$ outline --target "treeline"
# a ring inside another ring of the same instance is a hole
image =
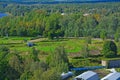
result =
[[[119,19],[120,14],[119,12],[108,14],[110,15],[103,15],[96,13],[88,13],[84,14],[81,12],[72,14],[68,14],[66,13],[62,14],[58,12],[50,14],[46,11],[40,10],[34,10],[30,12],[25,14],[24,16],[11,16],[5,17],[0,19],[0,33],[1,37],[8,35],[11,36],[36,36],[47,37],[51,39],[55,38],[64,37],[84,37],[89,36],[97,38],[112,38],[119,37],[120,35],[120,17]],[[87,16],[84,16],[85,15]]]
[[[95,3],[91,4],[93,3],[88,3],[74,4],[75,3],[71,4],[29,4],[31,5],[27,4],[22,4],[12,3],[8,3],[0,2],[0,12],[6,12],[12,15],[17,16],[25,16],[23,15],[27,12],[30,12],[32,10],[44,10],[48,12],[49,13],[59,12],[62,13],[71,13],[69,14],[74,13],[80,13],[78,12],[87,13],[85,12],[90,13],[97,13],[103,15],[107,15],[118,12],[120,11],[120,5],[119,7],[120,3],[119,2],[113,3]]]
[[[48,4],[42,4],[38,5],[38,4],[33,5],[13,4],[9,4],[1,3],[0,6],[0,11],[9,13],[9,16],[0,19],[0,33],[1,37],[8,35],[11,36],[34,36],[49,37],[50,39],[62,37],[82,37],[89,36],[98,38],[100,37],[104,39],[105,38],[114,38],[118,39],[120,35],[120,17],[119,19],[120,13],[120,7],[119,5],[120,3],[107,3],[87,4],[56,4],[52,5]]]

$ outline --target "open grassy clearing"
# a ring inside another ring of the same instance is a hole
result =
[[[20,52],[22,56],[23,55],[26,55],[26,53],[31,51],[32,47],[28,47],[27,44],[28,43],[23,41],[25,40],[29,42],[33,42],[35,45],[34,47],[42,52],[42,54],[40,54],[40,58],[42,57],[44,60],[45,55],[49,53],[54,52],[55,48],[59,46],[64,46],[66,51],[68,54],[70,61],[74,66],[79,67],[81,66],[79,65],[87,66],[99,65],[100,64],[99,60],[101,60],[101,57],[92,57],[88,58],[87,63],[91,63],[91,64],[85,64],[86,61],[83,58],[82,62],[81,60],[81,53],[83,48],[85,44],[85,40],[83,38],[79,38],[65,39],[61,39],[57,41],[55,40],[49,40],[45,38],[41,38],[33,40],[31,40],[31,37],[11,37],[7,38],[0,38],[0,43],[1,45],[5,45],[9,47],[11,51],[15,51],[15,50]],[[92,55],[99,55],[101,52],[103,44],[103,41],[98,39],[93,39],[92,42],[93,43],[88,45],[89,49],[89,53]],[[91,59],[94,58],[94,60]],[[81,64],[80,62],[79,64],[80,60],[81,62]],[[94,62],[92,63],[90,62]]]
[[[8,38],[0,38],[0,42],[1,46],[3,44],[10,44],[11,43],[12,44],[17,43],[15,44],[19,43],[23,43],[24,40],[30,40],[31,37],[10,37]]]
[[[30,40],[30,37],[12,37],[8,38],[0,38],[0,44],[3,45],[7,45],[10,49],[11,50],[15,50],[22,51],[22,52],[30,50],[31,48],[27,46],[27,42],[24,42],[24,40],[31,41],[31,42],[33,41],[35,44],[34,48],[35,47],[39,50],[47,52],[55,51],[53,50],[58,46],[64,46],[66,50],[67,53],[77,53],[81,51],[82,49],[83,46],[84,48],[85,40],[83,39],[61,39],[58,41],[51,41],[44,39],[42,39],[42,38],[36,41],[35,40]],[[90,44],[89,47],[90,50],[99,50],[100,46],[101,48],[101,42],[100,44],[98,40],[98,42],[95,40],[94,39],[92,43],[94,44]]]
[[[57,41],[54,40],[52,41],[45,38],[41,38],[33,40],[31,40],[31,37],[11,37],[7,38],[0,38],[0,45],[7,45],[10,49],[11,50],[17,50],[23,52],[25,52],[31,50],[31,48],[27,46],[27,42],[24,41],[26,41],[35,43],[35,46],[34,47],[41,51],[48,52],[54,51],[57,46],[64,46],[66,50],[67,53],[71,54],[76,53],[76,54],[80,53],[80,52],[84,46],[85,44],[85,40],[82,38],[78,39],[80,38],[66,39],[61,39]],[[92,42],[93,43],[88,45],[91,55],[92,54],[96,54],[98,53],[99,55],[102,49],[103,43],[103,41],[99,39],[93,39]]]
[[[45,53],[49,53],[54,51],[56,47],[60,46],[64,46],[66,51],[67,52],[69,57],[80,57],[81,52],[83,47],[84,47],[85,43],[85,39],[83,38],[79,38],[65,39],[53,40],[49,40],[45,38],[41,38],[33,40],[30,39],[33,37],[10,37],[8,38],[0,38],[0,45],[5,45],[9,47],[11,51],[17,50],[18,51],[22,53],[23,56],[25,51],[26,52],[27,52],[31,50],[31,49],[32,48],[27,46],[27,42],[32,42],[36,45],[34,47],[41,51]],[[101,53],[102,48],[103,44],[103,40],[99,39],[92,39],[92,43],[88,45],[89,50],[89,54],[93,55],[97,55]],[[119,51],[120,51],[119,49],[118,51]],[[120,52],[119,52],[117,53],[120,53]]]

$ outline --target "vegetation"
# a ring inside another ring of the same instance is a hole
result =
[[[101,3],[91,4],[93,3],[87,4],[52,4],[54,5],[46,4],[35,4],[27,5],[29,4],[8,3],[0,2],[0,11],[9,14],[9,16],[4,17],[0,18],[0,76],[0,80],[18,80],[16,79],[25,80],[60,80],[60,76],[62,72],[66,72],[72,67],[76,67],[97,66],[101,66],[101,60],[104,59],[113,59],[117,57],[118,60],[120,53],[120,16],[119,18],[120,12],[120,3]],[[31,46],[27,46],[27,43],[32,43],[36,45]]]
[[[86,37],[90,36],[96,38],[100,38],[105,39],[109,38],[111,39],[115,38],[117,40],[120,36],[119,35],[119,26],[120,22],[119,13],[119,3],[116,3],[112,4],[108,3],[104,4],[105,3],[102,3],[98,4],[85,4],[87,5],[72,4],[64,5],[66,4],[43,5],[32,5],[28,6],[28,5],[23,6],[22,4],[7,4],[4,8],[4,5],[0,5],[3,7],[0,7],[2,12],[7,12],[11,15],[0,19],[0,33],[1,37],[6,36],[36,36],[47,37],[51,39],[62,37]],[[83,16],[86,14],[87,14],[87,16]],[[104,7],[101,6],[103,5]]]
[[[93,40],[92,38],[92,43],[90,44],[86,44],[86,38],[76,39],[60,39],[60,41],[55,41],[51,40],[45,41],[44,39],[41,41],[35,42],[36,45],[32,47],[28,47],[25,43],[19,43],[26,37],[22,38],[18,37],[18,38],[9,37],[4,43],[1,44],[5,45],[7,46],[1,46],[1,48],[0,48],[2,53],[0,53],[2,56],[7,55],[3,58],[0,58],[4,60],[2,61],[1,62],[1,68],[3,72],[5,71],[12,67],[12,71],[10,70],[8,73],[4,74],[3,80],[5,79],[5,77],[11,80],[14,79],[36,79],[41,79],[42,77],[42,80],[50,78],[52,79],[56,78],[59,79],[62,72],[67,72],[70,66],[76,67],[93,66],[101,66],[101,60],[105,58],[102,56],[100,56],[101,49],[103,45],[103,41],[101,40]],[[12,38],[13,41],[17,41],[18,43],[12,44],[14,43],[10,43]],[[26,38],[29,42],[30,38]],[[3,53],[3,51],[8,53],[7,54]],[[33,77],[30,75],[34,75]],[[47,77],[44,75],[48,75]],[[59,47],[56,46],[61,46]],[[5,65],[2,64],[4,63]],[[37,75],[42,75],[40,76]],[[8,77],[5,76],[10,76]],[[118,53],[120,53],[119,51]],[[1,39],[2,41],[2,38]],[[6,42],[8,43],[5,43]],[[65,47],[62,47],[63,46]],[[45,48],[42,48],[43,47]],[[55,49],[52,49],[53,48]],[[57,72],[59,73],[56,73]]]
[[[29,54],[26,58],[24,58],[16,51],[13,52],[9,54],[4,54],[7,53],[8,49],[7,47],[4,47],[4,49],[1,49],[1,56],[0,60],[1,58],[0,65],[1,65],[0,68],[0,75],[4,75],[0,77],[0,79],[4,80],[7,79],[12,80],[19,79],[19,78],[24,80],[25,79],[34,80],[32,79],[39,80],[60,80],[60,75],[63,71],[67,71],[68,69],[68,59],[66,54],[63,47],[60,47],[56,48],[55,52],[52,56],[52,54],[49,54],[49,56],[47,60],[47,62],[41,61],[40,60],[36,54],[40,53],[35,49],[33,48],[34,51],[30,53]],[[62,56],[65,55],[66,55],[66,56]],[[63,57],[65,58],[60,58]],[[48,76],[45,76],[46,75]]]
[[[105,57],[116,57],[117,55],[117,48],[116,44],[112,41],[105,41],[103,47],[103,51],[102,52]]]

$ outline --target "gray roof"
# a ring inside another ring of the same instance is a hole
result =
[[[120,80],[120,73],[116,72],[115,72],[108,74],[108,75],[101,79],[102,80]]]
[[[94,72],[92,71],[89,71],[85,72],[80,75],[74,78],[81,78],[86,80],[90,78],[91,77],[95,76],[95,75],[99,76]]]
[[[71,72],[67,72],[69,73],[62,73],[61,75],[61,79],[64,80],[65,80],[73,76],[73,73]]]

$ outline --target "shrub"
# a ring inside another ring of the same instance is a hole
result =
[[[92,42],[92,38],[93,37],[89,36],[87,37],[86,38],[86,43],[91,44]]]
[[[4,52],[8,53],[9,52],[9,48],[5,46],[0,46],[0,52]]]
[[[108,58],[111,58],[116,56],[115,53],[116,52],[110,51],[108,52],[104,55],[104,56]]]
[[[115,57],[117,54],[117,48],[116,44],[112,41],[105,41],[103,45],[103,49],[102,52],[103,56],[108,57]]]

